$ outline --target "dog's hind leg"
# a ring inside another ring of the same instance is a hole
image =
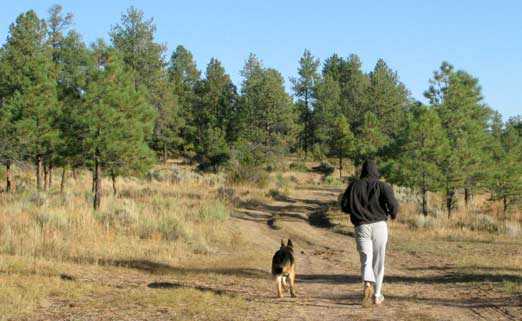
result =
[[[296,296],[294,289],[295,273],[293,270],[289,275],[290,283],[290,290],[291,296],[295,298]]]
[[[282,290],[282,280],[283,276],[282,275],[278,275],[276,278],[277,288],[277,295],[280,299],[281,298],[283,297]]]
[[[286,281],[290,278],[288,276],[283,276],[282,279],[283,290],[286,291],[284,292],[288,291],[289,287],[289,283]]]

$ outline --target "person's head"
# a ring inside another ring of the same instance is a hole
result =
[[[374,160],[366,160],[363,165],[361,173],[360,178],[373,178],[378,179],[380,175],[378,169]]]

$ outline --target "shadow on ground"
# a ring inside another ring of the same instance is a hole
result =
[[[200,286],[191,286],[183,284],[178,283],[162,282],[155,282],[147,285],[147,287],[154,289],[181,289],[179,288],[188,289],[192,289],[197,290],[203,292],[210,292],[217,295],[236,296],[235,294],[230,291],[228,291],[221,289],[215,289],[210,287]]]
[[[400,276],[385,276],[385,283],[403,283],[426,284],[444,284],[461,283],[484,282],[502,283],[503,282],[515,282],[522,283],[522,275],[502,274],[488,274],[484,273],[478,274],[473,274],[454,273],[450,274],[418,277]],[[323,274],[312,274],[310,275],[298,275],[296,280],[305,283],[345,284],[348,283],[361,283],[360,276],[354,275],[349,275],[341,274],[337,275]]]
[[[233,267],[227,268],[191,268],[172,266],[168,264],[161,263],[144,260],[116,260],[106,259],[84,258],[72,258],[71,261],[83,264],[95,264],[105,266],[113,266],[134,269],[154,274],[174,274],[178,273],[183,274],[199,274],[201,273],[206,274],[211,273],[225,275],[230,275],[247,278],[270,278],[270,273],[261,269],[245,268],[237,268]]]

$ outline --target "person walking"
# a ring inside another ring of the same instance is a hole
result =
[[[391,186],[379,179],[379,171],[374,161],[368,159],[363,165],[360,179],[352,181],[348,186],[342,198],[342,210],[350,215],[350,219],[355,228],[355,239],[360,258],[364,297],[362,303],[363,307],[370,307],[373,303],[380,305],[384,300],[381,290],[383,285],[385,252],[388,235],[387,218],[395,219],[398,211],[398,204]]]

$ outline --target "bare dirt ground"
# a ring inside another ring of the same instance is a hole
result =
[[[311,186],[301,186],[288,196],[279,196],[268,202],[257,202],[242,200],[232,220],[242,236],[230,248],[211,255],[190,256],[179,266],[143,260],[97,262],[96,267],[73,267],[73,281],[62,275],[64,284],[77,284],[86,289],[84,294],[68,297],[61,295],[49,299],[47,305],[39,308],[24,320],[461,320],[522,320],[522,297],[499,290],[505,280],[519,282],[522,278],[522,266],[498,268],[494,263],[467,267],[466,262],[458,259],[462,256],[487,256],[494,252],[496,258],[506,255],[521,255],[520,247],[513,244],[481,244],[470,242],[427,241],[404,236],[404,228],[390,222],[390,233],[383,293],[386,299],[382,306],[365,309],[361,307],[361,285],[359,277],[359,260],[350,228],[340,229],[329,228],[329,223],[324,214],[324,209],[337,199],[340,189]],[[292,239],[296,253],[297,275],[296,287],[298,298],[275,299],[276,288],[269,273],[272,254],[278,249],[281,239]],[[196,314],[186,307],[192,305],[201,305]],[[171,294],[172,300],[164,300]]]

